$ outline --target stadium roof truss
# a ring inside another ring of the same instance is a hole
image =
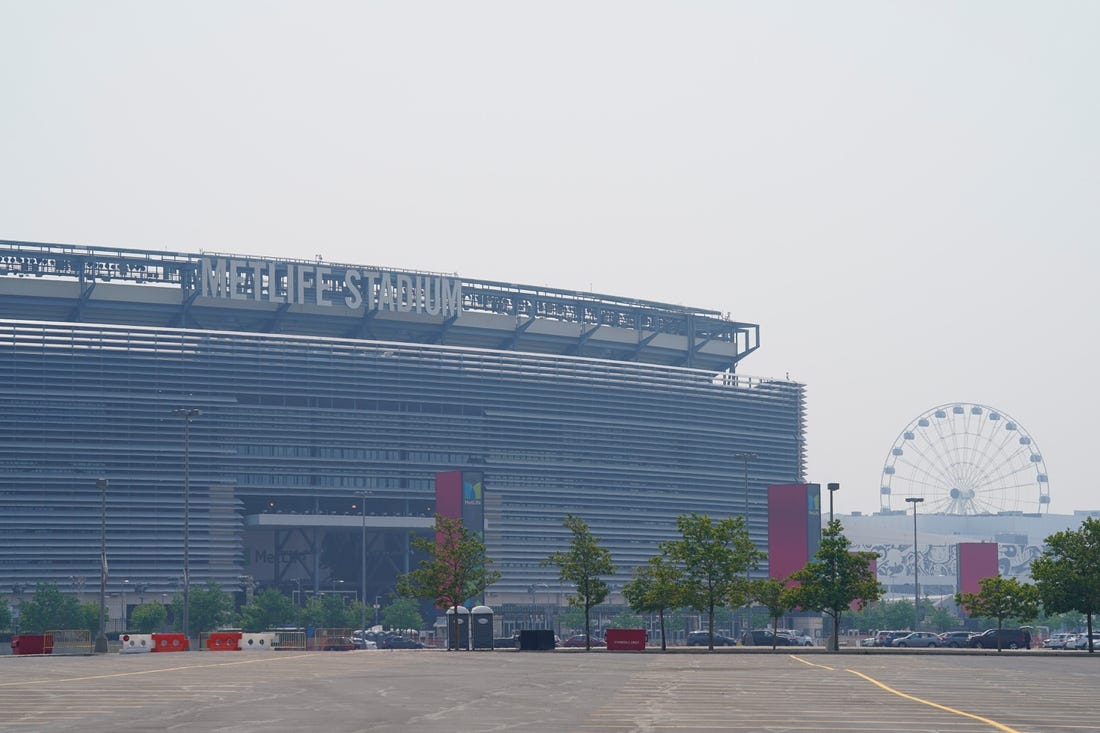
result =
[[[461,283],[461,312],[433,315],[384,312],[370,307],[358,311],[262,301],[246,279],[241,286],[240,301],[203,297],[199,281],[202,262],[221,259],[266,260],[255,256],[205,252],[190,253],[0,240],[0,318],[110,323],[166,327],[309,335],[432,344],[575,356],[734,372],[740,361],[759,347],[759,325],[734,321],[717,311],[614,296],[402,270],[308,260],[276,260],[302,267],[322,265],[335,283],[349,270],[375,269],[422,278],[453,278]]]

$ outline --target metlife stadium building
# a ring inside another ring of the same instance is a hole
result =
[[[713,311],[627,298],[368,266],[226,254],[174,252],[1,241],[0,257],[0,594],[24,594],[42,580],[88,595],[98,592],[102,543],[106,547],[109,593],[123,604],[179,591],[186,563],[193,585],[214,580],[231,592],[274,586],[287,593],[344,592],[372,601],[393,591],[396,576],[412,567],[409,531],[429,531],[437,504],[437,478],[457,474],[476,487],[488,551],[503,576],[485,597],[489,605],[560,602],[569,591],[540,560],[565,545],[564,514],[580,514],[614,555],[616,589],[667,540],[676,536],[675,516],[698,511],[717,517],[747,514],[753,540],[766,549],[766,485],[802,481],[805,426],[804,387],[786,380],[738,375],[739,362],[759,347],[759,327]]]

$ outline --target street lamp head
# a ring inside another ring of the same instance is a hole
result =
[[[840,489],[840,484],[835,482],[827,484],[827,490],[830,492],[834,492]]]
[[[96,488],[102,491],[108,488],[110,482],[105,478],[101,477],[96,479]]]
[[[182,417],[188,420],[201,416],[201,410],[194,408],[177,408],[172,410],[172,414],[178,417]]]
[[[916,508],[916,505],[924,501],[924,497],[906,497],[905,500],[908,503],[912,503],[914,506],[914,512]]]

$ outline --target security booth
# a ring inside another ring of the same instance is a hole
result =
[[[490,650],[494,649],[493,624],[493,611],[489,606],[479,605],[470,610],[470,631],[472,638],[472,648],[476,650]]]
[[[457,636],[457,649],[468,650],[470,646],[470,610],[460,604],[457,608],[457,625],[455,621],[455,607],[448,608],[446,612],[448,649],[456,648],[455,640]]]

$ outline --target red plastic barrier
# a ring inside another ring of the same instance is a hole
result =
[[[240,641],[242,637],[242,632],[212,632],[207,639],[206,644],[207,649],[213,651],[240,651]]]
[[[607,650],[630,651],[644,650],[646,647],[646,631],[643,629],[608,629],[606,635],[606,646]]]
[[[153,652],[177,652],[189,650],[189,640],[181,633],[152,633],[154,647]]]
[[[12,637],[10,644],[13,654],[20,655],[30,655],[51,654],[53,649],[53,639],[52,635],[46,634],[19,634]]]

